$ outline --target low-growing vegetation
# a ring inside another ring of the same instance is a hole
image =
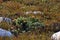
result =
[[[12,39],[17,40],[52,40],[50,38],[53,33],[60,30],[60,0],[0,0],[0,17],[7,17],[11,19],[12,19],[13,23],[12,21],[12,24],[9,24],[5,22],[1,22],[0,24],[0,28],[7,29],[5,30],[10,30],[11,27],[15,27],[15,28],[18,32],[16,33],[20,33],[19,34],[18,38],[13,37],[15,38]],[[44,14],[38,14],[40,13],[36,14],[32,13],[28,14],[25,13],[28,12],[30,11],[34,12],[35,11],[39,11],[43,13]],[[23,24],[25,23],[25,26],[28,26],[26,28],[24,29],[23,30],[24,26]],[[16,27],[19,27],[19,29],[16,29]],[[9,38],[6,38],[6,40],[9,40]],[[27,30],[25,30],[27,28],[28,28],[28,32]],[[22,32],[22,31],[26,31],[27,32]],[[1,37],[0,39],[2,39]],[[19,32],[19,30],[20,30],[20,31]]]

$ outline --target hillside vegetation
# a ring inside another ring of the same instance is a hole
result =
[[[20,17],[24,17],[28,18],[29,17],[33,17],[33,15],[35,19],[36,18],[40,21],[45,25],[44,27],[45,31],[42,32],[42,30],[40,34],[39,30],[41,29],[36,29],[33,31],[29,33],[29,32],[24,33],[20,34],[19,38],[16,38],[16,40],[50,40],[50,38],[52,34],[55,30],[60,30],[60,0],[0,0],[0,16],[11,18],[12,20],[16,19]],[[31,12],[36,11],[40,11],[44,13],[42,14],[36,14],[30,13],[32,14],[26,14],[27,11],[33,11]],[[6,29],[11,27],[13,25],[9,25],[4,22],[0,24],[1,27],[2,25],[3,29],[5,26]],[[8,38],[6,39],[8,40]],[[8,26],[9,26],[9,27],[8,28]],[[15,39],[14,38],[14,40],[15,40]]]

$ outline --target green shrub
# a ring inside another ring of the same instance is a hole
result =
[[[15,20],[17,21],[15,21],[17,26],[22,26],[23,22],[27,22],[27,24],[26,24],[28,27],[29,28],[41,27],[45,25],[36,18],[28,17],[24,18],[26,17],[20,17]]]

